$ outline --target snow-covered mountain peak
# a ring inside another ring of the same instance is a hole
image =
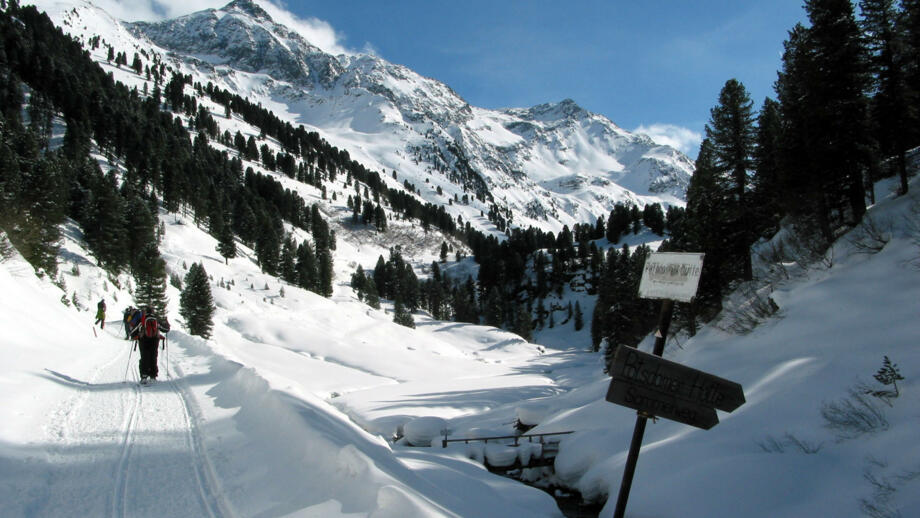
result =
[[[527,120],[531,120],[547,122],[578,120],[590,116],[589,112],[577,104],[574,100],[568,98],[556,103],[543,103],[527,109],[514,109],[506,111]]]
[[[220,10],[228,13],[237,12],[244,14],[258,20],[272,21],[270,15],[258,5],[251,0],[233,0]]]
[[[608,213],[616,203],[682,205],[693,166],[692,161],[672,148],[656,145],[648,137],[625,131],[604,116],[587,111],[570,98],[526,108],[492,110],[474,107],[447,84],[371,54],[330,54],[313,45],[303,34],[277,22],[252,0],[236,0],[219,9],[209,9],[158,23],[116,23],[112,30],[131,35],[119,39],[119,48],[152,48],[201,84],[211,83],[267,107],[290,122],[307,126],[371,170],[397,172],[399,186],[407,181],[416,187],[416,195],[458,217],[490,227],[478,218],[496,206],[506,222],[523,227],[534,225],[553,232],[580,222],[591,222]],[[88,40],[102,23],[74,24],[69,29]]]
[[[311,80],[330,87],[342,70],[336,58],[326,53],[306,40],[298,33],[273,21],[266,11],[250,0],[235,0],[220,9],[208,9],[177,18],[156,23],[139,22],[127,25],[136,36],[148,38],[153,43],[172,52],[185,55],[212,66],[221,66],[252,73],[264,73],[274,78],[307,87]]]

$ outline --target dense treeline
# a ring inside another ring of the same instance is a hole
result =
[[[607,217],[598,219],[595,225],[575,225],[574,232],[565,227],[558,235],[533,228],[523,230],[509,225],[510,216],[493,203],[487,217],[508,235],[505,240],[485,234],[450,216],[442,205],[422,204],[415,195],[417,187],[406,181],[400,189],[386,187],[379,174],[352,160],[347,152],[330,145],[316,133],[293,127],[262,107],[210,83],[204,86],[194,85],[195,90],[224,106],[225,115],[237,114],[246,122],[258,128],[262,135],[276,139],[283,149],[275,154],[260,150],[252,137],[223,135],[223,142],[249,160],[260,160],[263,166],[319,188],[344,174],[348,185],[354,182],[355,194],[347,197],[353,223],[372,225],[379,231],[387,230],[387,215],[381,203],[404,218],[417,220],[426,231],[432,226],[469,244],[480,269],[477,283],[443,277],[436,262],[432,267],[432,278],[419,282],[413,274],[402,282],[392,282],[412,271],[397,251],[392,252],[389,261],[380,256],[373,279],[360,270],[352,276],[352,285],[359,296],[378,306],[379,296],[398,302],[399,307],[407,310],[426,309],[436,318],[472,322],[482,321],[515,330],[523,336],[530,337],[532,328],[552,323],[553,312],[545,309],[544,299],[553,292],[561,294],[564,286],[582,269],[590,272],[586,288],[595,294],[603,271],[616,271],[615,267],[607,267],[605,257],[594,241],[604,238],[614,244],[627,234],[640,232],[644,227],[661,236],[682,213],[681,209],[669,208],[667,217],[659,204],[650,204],[641,210],[635,205],[616,204]],[[191,84],[191,78],[175,75],[165,91],[177,92],[169,102],[191,114],[197,109],[194,99],[172,84]],[[197,106],[201,130],[216,127]],[[381,277],[382,265],[401,274]],[[573,311],[565,307],[567,323],[573,318]],[[602,328],[616,327],[600,318]],[[468,178],[468,171],[460,171],[459,177]],[[464,161],[459,159],[457,167],[462,168]],[[389,279],[381,285],[381,278]]]
[[[353,225],[368,225],[385,232],[391,218],[413,219],[426,231],[432,227],[468,245],[480,267],[478,279],[453,279],[441,273],[447,254],[431,265],[429,278],[419,281],[397,249],[379,260],[372,276],[357,271],[351,282],[360,296],[375,306],[381,297],[396,301],[398,322],[411,326],[411,310],[426,309],[437,318],[502,326],[529,338],[534,329],[568,323],[581,327],[580,309],[560,302],[567,287],[598,296],[590,326],[593,347],[634,344],[654,328],[655,310],[635,293],[648,248],[613,247],[629,234],[647,231],[668,237],[664,249],[707,253],[697,302],[678,308],[678,316],[692,333],[698,319],[709,319],[720,310],[722,296],[736,284],[753,279],[751,247],[789,221],[822,247],[859,221],[874,196],[871,184],[883,175],[898,174],[902,193],[907,191],[905,151],[919,144],[918,115],[920,0],[862,0],[859,19],[848,0],[809,0],[804,3],[810,24],[790,30],[776,87],[777,100],[765,99],[759,113],[739,80],[727,80],[711,113],[688,192],[687,209],[619,204],[592,224],[578,224],[557,233],[514,227],[509,211],[492,202],[486,215],[506,236],[501,238],[478,231],[442,206],[423,202],[410,181],[389,188],[382,173],[369,170],[315,133],[289,124],[262,107],[211,84],[199,85],[156,60],[147,66],[137,53],[129,68],[127,55],[109,46],[110,60],[152,80],[153,90],[140,93],[116,82],[90,59],[86,52],[34,9],[11,3],[3,14],[0,54],[0,197],[0,225],[34,266],[54,275],[60,222],[70,216],[84,228],[86,241],[101,264],[112,272],[132,271],[151,300],[161,297],[165,268],[157,250],[156,210],[186,211],[218,239],[220,254],[229,259],[236,254],[235,238],[254,249],[262,270],[320,294],[331,295],[335,235],[318,210],[275,179],[246,167],[246,160],[320,190],[324,198],[333,181],[354,189],[347,197]],[[438,154],[439,170],[473,188],[479,202],[491,201],[458,149],[425,151]],[[261,131],[258,137],[221,132],[215,116],[198,102],[206,96],[223,107],[225,117],[237,116]],[[67,125],[62,147],[50,150],[51,120],[58,114]],[[90,155],[91,141],[123,172],[102,171]],[[310,232],[312,241],[296,242],[285,224]]]
[[[908,191],[905,151],[920,145],[920,123],[917,111],[920,99],[920,3],[916,0],[861,0],[858,19],[849,0],[805,0],[804,7],[811,25],[798,24],[790,30],[775,88],[778,99],[765,99],[758,115],[744,86],[734,78],[726,82],[711,113],[688,191],[687,208],[665,249],[706,253],[697,301],[678,310],[692,331],[696,315],[708,318],[720,311],[722,297],[735,283],[752,280],[751,247],[758,240],[772,235],[783,220],[807,242],[810,253],[822,254],[835,238],[861,221],[868,203],[874,203],[873,183],[884,176],[898,175],[901,195]]]
[[[650,250],[645,245],[631,253],[627,245],[619,252],[615,248],[605,253],[599,245],[605,238],[618,240],[625,235],[655,228],[661,235],[669,226],[677,224],[684,211],[670,208],[666,217],[658,204],[649,205],[643,211],[618,203],[606,218],[598,218],[595,224],[576,224],[573,231],[566,227],[556,234],[531,227],[527,229],[510,228],[505,239],[468,229],[464,236],[479,266],[478,280],[453,278],[440,272],[449,251],[446,243],[442,244],[441,261],[431,263],[428,279],[419,280],[398,249],[391,250],[389,260],[380,255],[372,276],[360,269],[352,276],[351,283],[359,297],[376,307],[380,297],[398,301],[401,308],[427,310],[435,319],[486,324],[509,329],[528,339],[532,338],[532,330],[570,324],[580,331],[585,323],[580,304],[562,303],[566,287],[600,296],[592,320],[592,340],[596,351],[604,338],[633,342],[648,333],[654,323],[654,310],[637,298],[638,274]],[[620,324],[622,319],[632,322],[628,327]]]
[[[57,226],[69,215],[82,225],[88,245],[102,265],[112,272],[131,271],[138,279],[138,291],[155,292],[146,299],[161,310],[165,304],[165,267],[157,249],[156,213],[161,202],[170,211],[188,210],[220,240],[220,253],[227,258],[235,256],[234,234],[255,250],[263,270],[277,275],[284,260],[281,247],[289,240],[283,221],[312,233],[313,243],[295,246],[295,281],[325,295],[331,294],[332,256],[336,238],[316,207],[307,208],[303,199],[272,178],[242,167],[242,160],[208,146],[208,134],[217,133],[207,115],[178,87],[184,85],[174,77],[162,92],[172,108],[186,112],[199,132],[193,140],[181,119],[163,110],[158,73],[152,93],[145,97],[115,81],[90,59],[79,43],[59,31],[47,17],[31,6],[21,8],[12,1],[0,15],[0,194],[3,198],[2,229],[35,266],[53,275],[60,234]],[[123,162],[124,172],[121,182],[113,172],[103,172],[90,154],[92,140],[111,159]],[[51,120],[56,113],[67,123],[62,147],[50,150]],[[28,125],[20,114],[28,92]]]
[[[237,149],[241,155],[251,160],[259,160],[269,170],[279,170],[287,176],[324,190],[323,182],[334,182],[343,173],[349,186],[354,181],[356,190],[363,186],[369,191],[364,198],[372,197],[376,205],[382,198],[392,211],[406,218],[419,220],[426,231],[433,226],[445,233],[452,234],[458,232],[458,224],[446,211],[443,206],[421,202],[412,194],[416,192],[415,187],[407,182],[403,184],[404,189],[387,188],[379,172],[372,171],[350,157],[348,152],[331,145],[314,132],[307,132],[303,126],[294,127],[259,105],[254,104],[238,95],[221,89],[210,83],[203,87],[196,85],[196,89],[224,107],[226,114],[236,113],[246,122],[258,128],[263,135],[277,140],[283,149],[277,153],[271,153],[266,146],[259,150],[251,136],[247,139],[238,133],[230,139],[229,135],[224,136],[226,145]],[[366,225],[371,219],[379,230],[386,228],[381,208],[375,207],[376,215],[362,220]],[[189,77],[175,76],[171,82],[186,84],[191,82]],[[192,104],[194,99],[180,100],[178,94],[175,101],[181,105]],[[357,211],[364,211],[364,204],[359,201]],[[301,158],[299,164],[295,157]]]

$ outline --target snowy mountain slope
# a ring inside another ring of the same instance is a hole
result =
[[[131,300],[127,290],[115,289],[80,246],[78,232],[70,228],[62,265],[65,293],[36,277],[20,259],[0,263],[0,418],[5,424],[0,433],[0,516],[117,514],[128,508],[127,493],[141,510],[174,495],[189,515],[422,516],[557,516],[546,495],[490,475],[466,457],[483,455],[476,447],[410,448],[380,440],[415,416],[441,417],[454,437],[507,432],[519,411],[543,416],[536,431],[577,430],[563,445],[556,466],[559,480],[600,501],[616,492],[635,414],[602,401],[607,384],[597,355],[585,353],[581,336],[559,326],[553,331],[555,347],[544,350],[497,329],[433,321],[417,313],[417,332],[393,325],[388,314],[363,307],[341,283],[330,301],[298,290],[260,273],[248,248],[227,266],[216,256],[214,240],[181,216],[160,214],[167,229],[162,251],[172,273],[183,274],[183,263],[202,261],[213,278],[211,286],[219,305],[214,339],[207,342],[182,335],[175,289],[170,294],[174,333],[169,366],[176,383],[160,385],[152,398],[121,383],[128,363],[123,341],[89,332],[92,313],[64,308],[60,299],[76,292],[84,308],[104,295],[110,303],[109,333],[119,305]],[[708,433],[664,421],[649,425],[629,509],[639,516],[859,516],[874,507],[891,515],[916,516],[920,458],[914,439],[917,413],[917,305],[920,283],[917,271],[917,199],[883,197],[870,214],[890,226],[893,239],[876,255],[860,254],[842,240],[829,257],[834,266],[795,272],[773,292],[783,314],[745,336],[710,328],[666,351],[669,358],[743,383],[749,402]],[[891,407],[876,403],[887,424],[854,439],[840,440],[820,416],[824,404],[840,401],[859,380],[870,383],[885,354],[898,363],[905,378]],[[347,264],[366,264],[387,247],[358,233],[342,239],[336,257],[340,283]],[[148,492],[138,491],[137,473],[147,465],[162,484]],[[433,239],[407,222],[398,227],[409,242]],[[142,77],[110,65],[109,69],[142,88]],[[321,199],[315,188],[303,185],[300,192],[312,201]],[[341,203],[324,205],[324,216],[343,213]],[[601,514],[612,513],[613,498]]]
[[[510,432],[515,415],[542,416],[535,432],[576,431],[562,443],[556,466],[557,480],[601,500],[616,493],[635,414],[603,400],[609,379],[600,373],[600,358],[577,347],[542,350],[494,328],[432,321],[419,314],[415,332],[393,324],[383,311],[370,310],[341,290],[330,301],[288,285],[282,298],[277,281],[260,273],[248,250],[225,266],[213,251],[213,239],[180,216],[160,214],[167,230],[162,249],[171,272],[184,272],[183,263],[203,262],[218,306],[214,338],[206,341],[182,333],[182,321],[172,302],[168,355],[161,353],[162,381],[142,390],[135,386],[135,358],[119,327],[119,308],[131,300],[126,277],[116,286],[81,247],[79,231],[68,225],[61,268],[64,290],[36,277],[20,256],[0,262],[0,330],[0,420],[0,515],[9,516],[135,515],[210,516],[559,516],[549,495],[488,473],[468,458],[503,454],[499,447],[412,448],[384,440],[395,427],[417,416],[441,417],[451,438]],[[665,352],[668,358],[742,383],[748,401],[709,432],[663,420],[649,425],[630,501],[630,514],[656,516],[857,516],[870,507],[910,517],[919,511],[920,454],[915,443],[920,331],[916,323],[920,290],[916,238],[920,199],[883,199],[869,214],[890,231],[891,239],[878,254],[859,253],[845,238],[835,247],[833,267],[796,271],[772,293],[782,313],[747,335],[730,334],[711,327]],[[878,418],[870,430],[846,438],[827,426],[821,410],[846,398],[859,383],[881,388],[871,377],[885,356],[901,367],[900,396],[887,404],[867,398]],[[93,305],[102,296],[110,306],[105,330],[90,331]],[[610,515],[615,500],[611,497],[600,515]],[[82,311],[61,303],[77,299]]]
[[[502,516],[509,509],[522,516],[559,516],[552,499],[544,493],[492,475],[459,456],[421,469],[410,467],[425,462],[414,455],[407,461],[381,438],[361,429],[327,401],[331,394],[422,380],[494,376],[498,386],[509,388],[549,382],[536,376],[517,378],[500,361],[538,356],[537,347],[484,327],[476,340],[438,339],[438,330],[451,326],[440,322],[432,331],[413,333],[354,301],[334,302],[287,285],[284,298],[261,287],[275,279],[263,275],[245,255],[226,264],[213,258],[213,240],[189,222],[169,215],[163,250],[171,271],[181,272],[185,261],[202,261],[214,279],[211,285],[218,307],[214,340],[208,342],[183,334],[175,303],[171,304],[169,348],[160,354],[160,381],[151,387],[137,387],[137,354],[123,337],[119,311],[132,297],[97,268],[79,242],[79,230],[68,226],[61,280],[67,292],[36,278],[30,266],[17,256],[0,264],[0,286],[6,295],[0,305],[4,347],[0,350],[3,430],[0,439],[0,513],[4,516],[124,515],[129,516],[252,516],[256,515],[349,516]],[[105,329],[91,329],[89,307],[103,296],[110,306]],[[84,310],[63,306],[61,298],[77,300]],[[178,300],[178,292],[170,287],[169,300]],[[476,500],[464,500],[461,494],[476,494]],[[131,281],[124,276],[119,282],[126,289]]]
[[[693,162],[674,149],[656,145],[646,136],[627,133],[604,117],[587,112],[570,100],[523,109],[487,110],[471,106],[445,84],[371,55],[328,55],[291,30],[272,21],[268,14],[249,0],[237,0],[220,9],[209,9],[164,22],[123,24],[79,3],[73,8],[55,8],[49,13],[64,29],[86,40],[98,33],[118,48],[157,51],[198,82],[211,83],[250,98],[296,124],[304,124],[372,170],[398,172],[398,182],[384,175],[395,186],[407,180],[420,188],[422,198],[468,220],[494,204],[510,212],[512,222],[522,226],[534,225],[552,231],[608,213],[616,201],[641,205],[654,202],[682,205]],[[135,38],[123,38],[126,27]],[[458,203],[467,194],[469,206]]]

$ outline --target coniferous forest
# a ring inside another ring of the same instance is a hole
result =
[[[678,309],[685,322],[697,316],[708,319],[721,309],[722,298],[736,283],[752,280],[752,245],[785,225],[805,240],[814,256],[820,256],[835,239],[861,221],[868,205],[875,202],[874,181],[896,174],[900,181],[899,195],[907,192],[906,152],[920,145],[920,123],[917,112],[920,89],[920,1],[866,0],[859,2],[859,18],[850,0],[807,0],[804,5],[810,26],[798,25],[790,29],[775,87],[777,99],[765,98],[758,114],[743,84],[732,78],[726,82],[711,113],[688,191],[686,213],[663,247],[668,250],[699,251],[706,253],[697,301]]]
[[[920,144],[920,0],[861,0],[856,7],[848,0],[808,0],[803,4],[810,24],[790,28],[775,88],[777,99],[764,99],[758,112],[743,83],[731,78],[717,94],[688,190],[686,208],[618,204],[592,221],[554,232],[516,227],[462,162],[452,176],[475,186],[476,199],[493,207],[485,214],[506,236],[488,235],[449,215],[443,206],[421,203],[411,182],[388,188],[380,172],[371,171],[303,126],[295,127],[236,94],[196,83],[155,58],[134,54],[130,68],[154,81],[152,92],[139,92],[116,82],[91,60],[87,52],[33,7],[6,1],[0,20],[0,228],[36,269],[54,278],[62,224],[68,217],[78,223],[97,261],[113,274],[128,272],[136,278],[139,300],[163,309],[167,273],[156,245],[159,235],[157,211],[188,212],[219,241],[218,251],[226,259],[235,257],[237,240],[254,250],[263,271],[325,296],[332,295],[335,234],[319,209],[271,177],[244,166],[243,160],[260,162],[264,168],[323,190],[336,181],[355,187],[347,202],[353,213],[348,223],[383,232],[392,218],[415,219],[427,232],[432,227],[468,247],[479,266],[478,278],[451,278],[441,272],[449,251],[446,241],[428,279],[420,280],[396,248],[369,273],[359,267],[350,280],[358,296],[374,307],[382,297],[396,302],[398,322],[412,326],[411,310],[426,309],[436,318],[506,327],[529,339],[536,328],[556,325],[546,301],[574,284],[598,299],[589,323],[593,350],[635,344],[654,328],[657,304],[637,298],[637,285],[649,247],[618,245],[626,234],[648,231],[665,237],[661,250],[703,252],[706,258],[697,300],[677,306],[678,325],[692,333],[698,322],[713,319],[730,289],[753,278],[752,247],[784,226],[794,229],[819,252],[859,221],[874,198],[873,182],[897,174],[902,194],[907,192],[907,153]],[[278,153],[251,137],[220,131],[213,117],[197,101],[206,96],[282,145]],[[91,156],[93,145],[124,172],[104,171]],[[61,146],[52,145],[52,119],[63,119],[66,129]],[[581,308],[568,305],[565,324],[584,326]],[[128,56],[109,46],[110,61],[128,67]],[[297,242],[285,224],[309,233],[313,239]],[[216,151],[212,140],[234,151]]]

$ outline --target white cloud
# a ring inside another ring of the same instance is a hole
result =
[[[334,55],[343,54],[354,54],[355,52],[346,48],[342,43],[344,36],[336,31],[328,22],[312,17],[304,19],[298,17],[283,6],[269,1],[257,2],[272,18],[275,22],[286,26],[297,32],[312,44],[326,52]]]
[[[699,150],[699,146],[702,140],[702,134],[687,128],[671,124],[661,123],[655,123],[648,126],[642,125],[632,131],[648,135],[656,144],[663,145],[667,145],[679,150],[690,157],[695,157]]]

